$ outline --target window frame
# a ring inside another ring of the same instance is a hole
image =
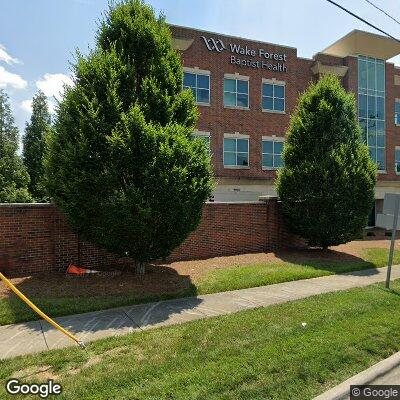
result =
[[[225,133],[223,139],[223,145],[222,149],[223,153],[223,168],[228,169],[250,169],[250,136],[248,135],[240,134],[237,132],[233,134],[227,133]],[[237,140],[247,140],[247,165],[238,165],[237,163],[237,159],[238,153],[245,153],[243,152],[238,152],[237,149]],[[233,153],[235,154],[236,164],[234,165],[226,165],[225,162],[225,153]],[[225,151],[225,139],[231,139],[235,140],[235,152],[229,151]]]
[[[274,113],[279,114],[286,114],[286,81],[281,81],[274,78],[270,79],[263,78],[262,80],[261,91],[261,108],[262,112]],[[282,110],[271,109],[265,108],[263,106],[263,101],[264,97],[267,98],[271,98],[274,107],[275,103],[275,98],[278,99],[283,100],[284,109]],[[272,97],[270,96],[264,96],[263,92],[264,86],[265,85],[272,85],[272,91],[273,89]],[[275,86],[279,86],[283,87],[284,94],[283,98],[279,97],[275,97]]]
[[[195,130],[193,133],[193,137],[203,139],[208,139],[208,141],[206,144],[208,148],[209,154],[211,155],[213,154],[211,150],[211,136],[210,132],[205,131]]]
[[[394,120],[395,126],[400,126],[400,98],[395,98],[394,112],[394,116],[395,122]],[[399,111],[396,111],[396,105],[399,105]],[[399,122],[397,122],[397,116],[399,120]]]
[[[236,73],[234,74],[224,74],[223,81],[223,104],[224,108],[230,109],[249,110],[250,108],[250,89],[249,80],[250,80],[249,76],[246,76]],[[235,80],[235,92],[227,91],[226,92],[224,88],[226,79],[233,80]],[[225,93],[235,94],[235,105],[229,105],[225,104]],[[247,107],[243,106],[237,105],[238,101],[237,102],[238,94],[242,95],[246,94],[247,96]],[[240,81],[247,82],[247,93],[239,92],[237,90],[237,82]]]
[[[395,150],[394,165],[395,174],[398,175],[400,175],[400,171],[397,171],[397,165],[398,163],[400,167],[400,147],[400,146],[395,146]],[[398,150],[399,154],[399,159],[398,159],[399,161],[397,161],[396,154]]]
[[[385,85],[386,79],[385,66],[386,64],[384,60],[368,56],[358,55],[358,95],[357,100],[358,122],[363,132],[363,141],[368,147],[371,159],[377,164],[377,173],[382,174],[387,173],[387,161],[386,152],[387,148],[386,137],[386,121],[387,113],[385,101],[386,97],[386,90]],[[360,97],[365,98],[365,115],[360,115]],[[378,115],[378,104],[383,105],[383,115]],[[379,164],[380,156],[382,156],[383,167]],[[378,129],[379,124],[384,127],[382,131]],[[378,142],[383,139],[383,144]],[[371,108],[369,102],[373,103]],[[368,114],[373,111],[373,115]]]
[[[186,90],[190,89],[191,90],[195,89],[196,92],[195,99],[196,104],[202,106],[210,106],[211,104],[211,75],[210,71],[206,70],[199,69],[198,67],[191,68],[187,67],[184,67],[183,69],[182,90]],[[184,85],[184,77],[185,73],[187,73],[194,74],[196,78],[196,85],[195,87],[187,86]],[[208,90],[209,97],[209,101],[207,102],[202,102],[197,100],[197,92],[199,89],[204,90]],[[198,87],[198,77],[199,75],[208,77],[208,89]]]
[[[283,165],[278,167],[278,166],[273,165],[275,164],[275,156],[279,155],[282,156],[282,153],[275,153],[275,143],[283,143],[283,147],[286,140],[285,137],[275,136],[277,135],[273,135],[271,136],[262,136],[261,147],[261,165],[263,170],[277,170],[283,167]],[[264,166],[263,164],[263,160],[264,154],[271,154],[272,156],[273,166]],[[263,150],[263,142],[265,141],[272,142],[272,153],[264,153]],[[282,150],[283,152],[283,148],[282,146]]]

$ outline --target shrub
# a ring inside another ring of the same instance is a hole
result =
[[[211,194],[213,182],[210,158],[205,144],[199,139],[193,139],[192,135],[197,119],[197,109],[191,91],[182,91],[182,68],[179,56],[172,48],[170,31],[163,18],[156,18],[152,9],[140,0],[124,2],[110,9],[98,32],[96,48],[86,57],[78,53],[74,68],[75,86],[67,89],[59,107],[54,129],[48,136],[49,149],[46,160],[47,185],[53,199],[65,213],[70,223],[82,237],[122,256],[127,256],[136,260],[142,273],[144,264],[152,260],[168,256],[197,226],[200,220],[203,204]]]
[[[369,157],[368,148],[361,140],[361,131],[357,121],[356,103],[353,94],[346,92],[335,77],[327,76],[312,84],[300,98],[298,106],[291,118],[283,153],[284,166],[277,176],[277,192],[282,201],[283,215],[292,231],[307,240],[311,246],[326,247],[348,242],[357,236],[365,225],[374,201],[374,190],[376,179],[376,166]]]

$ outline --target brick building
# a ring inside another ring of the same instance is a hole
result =
[[[358,115],[364,138],[369,147],[371,156],[377,162],[379,170],[375,209],[371,215],[370,225],[374,225],[375,213],[380,210],[385,192],[400,193],[400,68],[386,61],[400,53],[400,43],[386,37],[362,31],[354,30],[310,59],[298,57],[296,48],[171,25],[174,48],[181,52],[184,68],[184,87],[193,89],[199,108],[200,116],[196,133],[209,143],[218,184],[214,194],[215,201],[255,200],[261,195],[275,195],[274,182],[276,171],[282,164],[281,154],[291,113],[296,106],[299,93],[303,92],[310,82],[325,74],[334,74],[340,78],[344,88],[354,92],[358,101]]]

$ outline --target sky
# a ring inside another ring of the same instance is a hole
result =
[[[71,67],[76,49],[84,53],[94,46],[98,22],[108,7],[108,0],[0,0],[0,88],[5,89],[9,96],[16,123],[22,136],[26,122],[30,117],[32,96],[40,89],[47,95],[51,111],[55,107],[64,83],[71,84]],[[373,29],[324,0],[288,0],[284,1],[260,0],[147,0],[157,13],[162,12],[170,23],[294,47],[298,48],[298,56],[310,58],[353,29],[361,29],[374,32]],[[335,0],[340,4],[394,36],[400,39],[400,25],[373,7],[365,0]],[[397,19],[400,20],[399,0],[371,0]],[[400,66],[400,56],[391,60]]]

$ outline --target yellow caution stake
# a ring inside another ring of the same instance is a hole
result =
[[[74,341],[82,348],[85,348],[85,344],[74,336],[74,335],[69,332],[58,324],[44,313],[36,306],[22,293],[17,289],[0,271],[0,278],[10,289],[34,311],[45,320],[54,327]]]

